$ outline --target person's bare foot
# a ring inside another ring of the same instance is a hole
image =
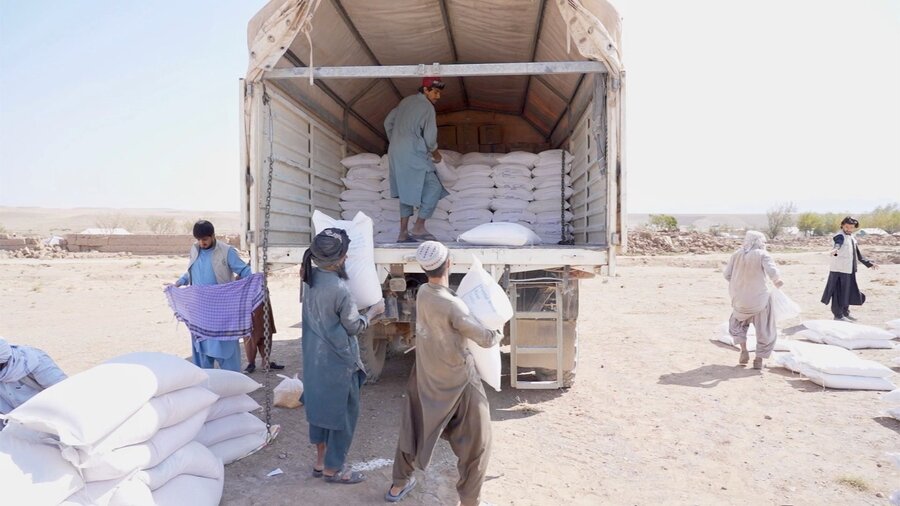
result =
[[[744,365],[748,364],[749,360],[749,352],[745,349],[746,350],[741,350],[740,355],[739,361],[739,365]]]

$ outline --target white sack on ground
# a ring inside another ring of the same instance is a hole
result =
[[[172,479],[165,485],[153,492],[153,500],[156,506],[185,506],[185,498],[190,497],[189,506],[216,506],[220,504],[224,485],[224,477],[217,479],[206,478],[183,474]]]
[[[863,359],[851,351],[839,347],[798,342],[793,346],[791,351],[799,362],[821,372],[836,375],[860,376],[886,378],[893,376],[894,372],[881,364],[870,360]]]
[[[513,316],[513,309],[505,292],[483,268],[479,259],[475,257],[469,271],[462,280],[458,288],[457,292],[472,314],[476,318],[486,327],[497,330],[502,330],[504,326]],[[482,379],[497,391],[500,391],[501,362],[499,344],[489,348],[483,348],[467,339],[467,348],[472,355],[477,370]]]
[[[196,435],[194,440],[207,447],[211,446],[224,441],[240,437],[245,435],[267,430],[264,422],[250,413],[238,413],[210,421],[205,423]]]
[[[41,504],[56,505],[83,488],[84,484],[83,480],[74,467],[62,458],[58,447],[49,442],[41,443],[47,436],[20,426],[7,426],[0,434],[0,502],[12,505],[37,505]]]
[[[201,386],[196,386],[178,390],[153,398],[108,435],[93,445],[78,448],[88,454],[102,454],[118,448],[144,442],[154,436],[160,429],[172,426],[185,420],[196,414],[200,410],[209,407],[219,399],[218,395]]]
[[[894,329],[900,330],[900,319],[895,319],[893,320],[887,321],[886,324],[889,328]]]
[[[142,470],[135,474],[135,479],[145,484],[152,491],[161,487],[177,476],[184,474],[214,479],[220,479],[224,474],[224,469],[220,460],[205,446],[196,441],[192,441],[182,447],[158,465],[148,469]]]
[[[262,385],[246,375],[235,371],[219,369],[205,369],[203,370],[207,377],[202,386],[213,392],[221,398],[236,396],[242,394],[248,394],[262,387]]]
[[[900,404],[900,389],[895,389],[884,396],[882,399],[885,402],[897,403]]]
[[[237,438],[226,440],[210,446],[209,450],[226,465],[245,457],[255,452],[260,449],[266,444],[267,436],[267,431],[264,430],[257,433],[248,434]]]
[[[148,487],[140,481],[129,478],[86,483],[84,488],[66,499],[60,506],[156,506]]]
[[[211,406],[207,417],[207,421],[213,420],[236,413],[247,412],[252,412],[261,409],[261,406],[247,394],[240,394],[221,398]]]
[[[39,393],[21,406],[9,413],[6,417],[32,429],[57,435],[62,443],[71,446],[90,446],[109,434],[137,411],[153,397],[198,384],[206,379],[203,370],[179,357],[162,353],[140,352],[118,357],[68,378]]]
[[[374,165],[379,165],[382,157],[378,155],[370,153],[362,153],[343,158],[340,163],[346,167],[351,168],[359,166]]]
[[[282,380],[273,390],[274,405],[279,407],[290,408],[288,409],[300,407],[300,397],[303,392],[303,384],[296,373],[292,378],[281,374],[277,374]]]
[[[785,368],[804,376],[810,381],[824,387],[836,389],[855,390],[873,390],[877,391],[890,390],[896,388],[891,381],[884,378],[880,378],[859,376],[835,375],[821,372],[799,361],[795,353],[773,353],[770,362],[772,366]]]
[[[374,233],[372,220],[367,215],[359,213],[353,221],[336,220],[317,210],[313,212],[313,222],[317,234],[328,228],[337,228],[344,229],[350,238],[350,242],[346,264],[347,280],[350,290],[355,302],[359,308],[366,308],[376,303],[382,299],[381,287],[375,265],[374,254]]]
[[[63,457],[80,468],[86,481],[91,482],[118,479],[140,470],[156,466],[180,448],[193,440],[202,427],[208,415],[209,409],[207,408],[178,424],[162,429],[149,440],[145,442],[116,449],[106,454],[93,456],[68,448],[63,450]]]
[[[521,225],[511,223],[497,222],[492,223],[486,223],[468,231],[459,236],[459,240],[470,244],[494,246],[524,246],[540,244],[540,238],[531,230]]]
[[[804,338],[812,342],[826,344],[836,346],[850,350],[863,349],[891,349],[895,347],[894,342],[890,340],[878,339],[843,339],[820,333],[810,329],[805,329],[794,334],[800,338]]]
[[[802,323],[807,328],[823,334],[846,340],[863,339],[872,339],[891,340],[896,337],[889,331],[876,327],[861,324],[842,321],[828,320],[807,320]]]

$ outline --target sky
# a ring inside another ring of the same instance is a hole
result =
[[[634,213],[762,213],[779,202],[794,202],[801,211],[861,211],[900,200],[900,0],[758,0],[741,2],[714,0],[612,0],[623,16],[623,50],[627,76],[627,209]],[[246,73],[246,24],[265,2],[261,0],[122,1],[0,0],[0,206],[166,208],[213,211],[239,210],[238,79]]]

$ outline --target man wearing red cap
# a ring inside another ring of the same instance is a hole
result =
[[[425,221],[431,217],[439,200],[449,194],[444,188],[436,174],[434,163],[442,160],[437,145],[437,129],[434,105],[440,98],[444,83],[437,77],[425,77],[417,94],[405,98],[388,114],[384,125],[389,141],[388,155],[390,168],[389,175],[391,196],[400,199],[400,230],[397,242],[418,242],[435,239],[425,228]],[[409,220],[417,207],[419,212],[411,233],[408,229]]]

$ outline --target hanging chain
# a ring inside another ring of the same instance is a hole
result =
[[[270,99],[263,85],[263,104],[266,105],[269,149],[267,185],[262,239],[262,254],[261,271],[263,275],[263,322],[264,356],[262,357],[264,370],[265,418],[269,442],[273,436],[271,429],[271,416],[273,396],[270,386],[271,372],[271,360],[272,338],[270,319],[271,311],[268,286],[268,243],[269,235],[274,165],[274,135],[273,131],[274,123]]]
[[[560,244],[566,244],[566,235],[565,231],[566,227],[565,218],[565,177],[566,173],[565,162],[565,157],[566,151],[561,149],[561,182],[560,186],[561,192],[561,237]]]

